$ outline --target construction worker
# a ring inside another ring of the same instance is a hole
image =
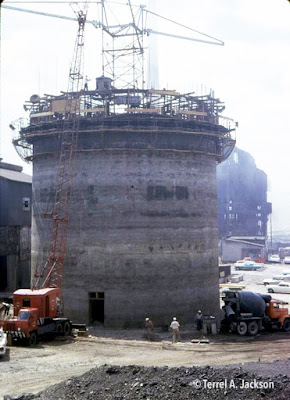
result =
[[[153,332],[154,326],[152,321],[147,317],[145,320],[145,327],[147,332],[147,336],[146,334],[148,340],[152,341],[153,339]]]
[[[87,74],[85,78],[84,89],[86,91],[88,91],[88,83],[90,80],[90,78],[89,80]]]
[[[203,318],[201,310],[199,310],[196,316],[197,330],[200,331],[201,331],[203,322]]]
[[[86,21],[86,15],[84,14],[80,11],[79,10],[78,16],[78,20],[79,26],[84,26],[84,25]]]
[[[172,329],[173,339],[173,343],[180,342],[180,333],[179,331],[180,325],[177,320],[175,316],[172,321],[170,327]]]

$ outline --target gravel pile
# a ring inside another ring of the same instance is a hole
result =
[[[230,399],[228,400],[251,399],[290,400],[290,374],[276,375],[269,377],[261,376],[255,373],[246,372],[242,367],[224,367],[214,368],[209,366],[203,367],[178,368],[127,366],[123,367],[106,365],[99,368],[94,368],[81,376],[72,378],[59,384],[50,387],[36,395],[30,394],[14,396],[4,396],[4,400],[63,400],[67,399],[88,400],[137,400],[141,399],[150,400],[182,400],[193,399],[206,400],[210,399],[219,400]]]

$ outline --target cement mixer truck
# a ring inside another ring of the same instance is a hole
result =
[[[248,334],[252,336],[257,335],[259,331],[277,329],[282,329],[285,331],[290,332],[290,317],[288,307],[285,307],[288,303],[273,298],[269,295],[265,294],[260,294],[248,291],[239,291],[241,292],[229,291],[222,299],[224,303],[223,309],[225,313],[225,317],[222,323],[222,328],[232,332],[235,332],[242,336]]]

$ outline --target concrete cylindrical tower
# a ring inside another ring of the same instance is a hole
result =
[[[74,177],[69,229],[63,286],[66,314],[75,321],[86,323],[96,321],[104,322],[106,327],[126,327],[143,326],[145,317],[149,315],[156,325],[167,324],[174,315],[183,323],[193,322],[197,309],[202,309],[203,313],[217,316],[219,312],[216,178],[216,163],[221,154],[221,139],[226,132],[220,125],[208,124],[202,125],[172,117],[147,114],[124,114],[119,116],[82,118],[80,127]],[[28,141],[34,145],[32,249],[32,264],[34,269],[45,260],[48,243],[48,235],[44,213],[53,203],[56,169],[60,139],[57,128],[48,130],[43,123],[40,131],[35,132],[29,128],[24,132]]]

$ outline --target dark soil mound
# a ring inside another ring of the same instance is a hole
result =
[[[150,400],[181,400],[194,399],[205,400],[209,399],[222,400],[227,399],[231,400],[250,399],[290,400],[290,377],[286,375],[275,375],[269,378],[245,371],[242,367],[222,367],[218,368],[208,367],[183,367],[177,368],[128,366],[124,367],[106,366],[95,368],[79,377],[75,377],[56,385],[50,387],[37,395],[5,396],[3,400],[63,400],[67,399],[88,400],[137,400],[141,399]]]

